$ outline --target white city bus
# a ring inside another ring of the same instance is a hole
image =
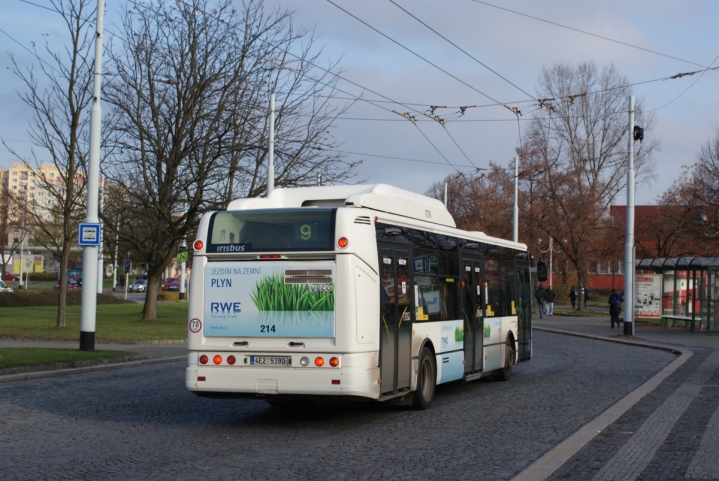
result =
[[[433,404],[435,385],[460,380],[467,381],[490,375],[499,380],[508,380],[514,363],[531,359],[531,308],[530,261],[525,245],[457,229],[444,205],[436,200],[383,184],[276,189],[268,197],[234,200],[227,209],[202,216],[195,245],[189,304],[187,388],[204,397],[261,397],[274,406],[324,396],[341,396],[411,404],[423,410]]]

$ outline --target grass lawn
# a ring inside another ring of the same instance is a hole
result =
[[[0,348],[0,369],[4,369],[23,366],[32,366],[57,363],[57,362],[70,363],[94,359],[111,358],[134,355],[137,353],[122,351],[102,351],[86,352],[73,349],[31,348]]]
[[[96,340],[143,340],[186,339],[188,303],[184,302],[157,303],[157,321],[141,321],[142,304],[120,304],[98,305],[96,319]],[[38,307],[14,307],[0,309],[0,335],[68,339],[79,340],[80,322],[80,306],[68,306],[66,312],[66,327],[61,329],[55,327],[57,312],[57,307],[36,306]]]

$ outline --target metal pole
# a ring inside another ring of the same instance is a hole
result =
[[[514,242],[518,242],[518,156],[515,156],[514,171],[514,194],[513,217],[513,230],[512,239]],[[550,277],[551,275],[551,252],[550,254]],[[551,249],[551,236],[550,238],[550,251]],[[550,278],[550,287],[551,285],[551,276]]]
[[[98,247],[97,270],[98,268],[97,285],[97,293],[101,295],[103,291],[104,269],[104,262],[103,251],[104,235],[103,231],[104,223],[100,222],[101,226],[100,231],[100,242]],[[100,204],[99,211],[101,213],[104,209],[104,187],[105,179],[101,176],[99,190],[100,190],[99,199]]]
[[[274,189],[274,144],[275,138],[274,125],[275,103],[275,94],[271,94],[270,99],[269,126],[269,150],[268,155],[269,159],[267,179],[267,197]]]
[[[186,291],[185,287],[186,279],[186,272],[187,264],[185,260],[183,260],[180,265],[180,276],[179,295],[179,299],[182,300],[186,299]],[[183,256],[185,256],[187,252],[187,246],[186,239],[183,238],[181,244],[181,251],[183,252]]]
[[[629,95],[629,121],[628,132],[629,136],[628,147],[627,190],[626,223],[625,264],[625,276],[624,289],[625,297],[624,310],[625,334],[634,335],[635,331],[634,320],[634,262],[633,258],[634,236],[634,201],[635,179],[633,151],[634,149],[634,97]]]
[[[553,271],[553,239],[550,235],[549,240],[549,287],[552,288],[553,284],[552,285]]]
[[[21,289],[23,285],[23,280],[24,258],[24,248],[25,234],[23,230],[23,236],[22,238],[21,236],[20,251],[20,272],[19,285]],[[23,220],[23,228],[24,230],[24,222]]]
[[[104,8],[104,0],[98,0],[95,47],[93,101],[91,112],[90,141],[89,162],[87,176],[87,201],[85,223],[98,223],[98,192],[101,120],[102,115],[100,101],[101,91],[103,40]],[[80,329],[80,351],[94,351],[96,316],[96,305],[97,299],[95,289],[89,288],[82,290]],[[98,246],[84,246],[83,251],[83,277],[91,283],[97,278]]]
[[[118,259],[119,237],[119,218],[116,222],[116,241],[114,258],[113,279],[113,291],[117,290],[116,289],[117,283]]]

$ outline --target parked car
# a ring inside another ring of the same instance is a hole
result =
[[[171,278],[166,278],[165,282],[162,285],[162,290],[178,290],[179,288],[179,278],[173,278],[175,277]],[[174,288],[170,287],[174,286]]]
[[[0,292],[13,292],[13,289],[7,286],[4,281],[0,280]]]
[[[148,281],[145,279],[139,279],[135,281],[128,287],[128,292],[146,292],[147,288]]]
[[[6,272],[3,277],[3,280],[6,281],[19,281],[19,275],[14,274],[12,273],[8,273]]]

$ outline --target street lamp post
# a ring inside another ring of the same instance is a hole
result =
[[[542,239],[540,238],[537,239],[537,246],[540,253],[549,253],[549,287],[551,288],[553,285],[553,266],[552,268],[553,260],[553,253],[560,253],[562,249],[558,250],[554,250],[553,245],[553,237],[549,236],[549,247],[545,250],[541,249],[540,244],[541,246]],[[566,243],[566,239],[562,238],[559,241],[562,246]]]

